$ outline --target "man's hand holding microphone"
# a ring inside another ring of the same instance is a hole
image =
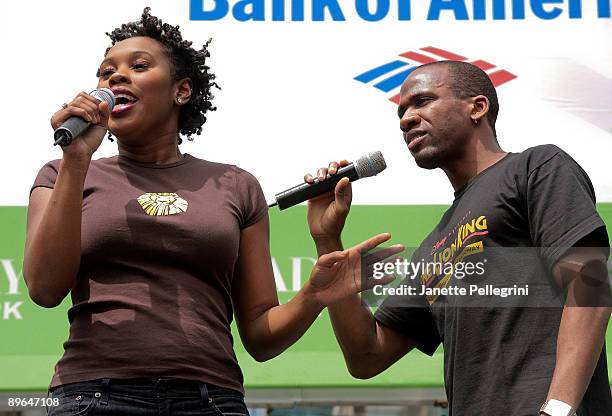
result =
[[[341,233],[350,209],[352,198],[352,187],[347,173],[336,184],[333,189],[309,199],[307,216],[310,232],[316,246],[319,257],[304,288],[306,293],[323,307],[330,306],[354,296],[379,284],[387,284],[393,280],[395,276],[386,276],[378,280],[372,277],[374,264],[390,258],[403,251],[404,247],[399,244],[373,251],[377,247],[391,238],[391,234],[385,233],[374,236],[348,249],[342,249]],[[316,177],[309,173],[304,176],[304,181],[312,186],[322,183],[327,180],[334,180],[333,176],[341,172],[346,172],[348,167],[352,165],[346,160],[331,162],[328,167],[318,169]],[[374,173],[357,177],[371,176],[381,171],[384,167]],[[362,157],[355,165],[360,161],[367,160]]]

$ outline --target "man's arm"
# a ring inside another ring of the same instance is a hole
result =
[[[606,264],[609,248],[587,247],[574,247],[557,262],[553,269],[553,276],[560,286],[567,289],[567,298],[560,325],[557,340],[556,365],[546,400],[555,399],[564,402],[576,409],[581,402],[602,351],[606,331],[611,311],[610,290]]]
[[[334,332],[343,353],[348,370],[352,376],[361,379],[371,378],[381,373],[410,351],[416,346],[416,342],[377,322],[368,308],[362,304],[358,294],[343,301],[328,307],[329,312]]]
[[[360,296],[356,294],[328,307],[330,317],[336,338],[342,350],[349,373],[355,378],[366,379],[378,375],[414,348],[417,344],[410,339],[377,322],[367,306],[362,304]],[[319,256],[330,252],[343,250],[340,238],[314,238]]]
[[[416,342],[378,323],[368,308],[362,304],[359,294],[355,294],[328,306],[330,317],[335,334],[344,356],[349,371],[352,376],[363,379],[372,377],[380,373],[397,361],[416,346]],[[342,179],[336,186],[335,190],[309,200],[308,207],[308,223],[319,257],[329,253],[343,250],[340,236],[350,209],[352,198],[352,190],[348,179]],[[316,174],[320,181],[325,180],[327,174],[335,174],[338,168],[347,165],[347,160],[339,162],[331,162],[328,168],[320,168]],[[303,177],[306,182],[312,183],[314,179],[313,175],[307,174]]]

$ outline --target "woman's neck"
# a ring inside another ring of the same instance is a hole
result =
[[[119,155],[135,161],[143,163],[166,164],[170,164],[181,160],[183,156],[178,146],[178,138],[176,132],[170,133],[159,136],[154,140],[148,141],[143,144],[136,144],[128,143],[118,140],[118,147]]]

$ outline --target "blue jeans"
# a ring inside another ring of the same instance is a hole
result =
[[[103,416],[159,416],[163,415],[190,416],[196,415],[215,416],[240,416],[249,415],[243,396],[240,392],[234,390],[194,381],[165,378],[157,379],[132,379],[128,380],[112,379],[104,379],[66,384],[50,390],[50,398],[58,398],[59,404],[48,408],[48,416],[82,416],[86,415]]]

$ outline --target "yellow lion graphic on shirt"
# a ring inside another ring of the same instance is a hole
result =
[[[188,202],[175,193],[146,193],[137,198],[138,202],[145,212],[147,214],[151,216],[165,216],[179,214],[187,211],[188,206]]]

